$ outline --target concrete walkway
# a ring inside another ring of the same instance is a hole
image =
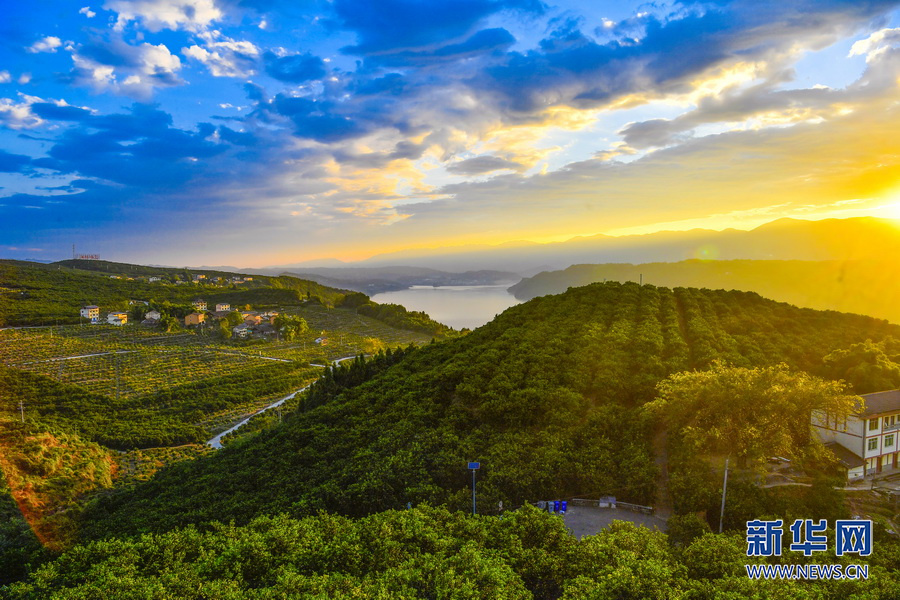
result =
[[[568,529],[578,538],[588,535],[594,535],[611,524],[613,520],[628,521],[651,529],[666,530],[666,521],[658,516],[645,514],[622,509],[575,506],[570,505],[563,519]]]

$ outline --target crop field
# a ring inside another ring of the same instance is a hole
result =
[[[49,327],[0,330],[0,363],[14,368],[35,372],[65,383],[77,385],[92,392],[121,399],[134,398],[176,386],[212,377],[240,372],[271,363],[294,361],[317,364],[340,357],[402,345],[426,343],[430,338],[424,334],[397,329],[347,310],[329,309],[316,304],[285,311],[303,317],[310,326],[309,331],[293,341],[267,340],[234,341],[222,339],[214,326],[198,330],[180,330],[169,333],[132,324],[124,326],[94,325]]]
[[[14,363],[9,366],[39,373],[62,382],[77,385],[89,391],[112,397],[127,398],[157,392],[168,387],[249,368],[265,362],[263,358],[196,348],[140,348],[129,350],[117,350],[83,357]]]

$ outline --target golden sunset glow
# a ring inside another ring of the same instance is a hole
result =
[[[900,28],[842,9],[822,7],[816,19],[786,19],[750,25],[739,20],[711,46],[690,37],[674,52],[662,31],[718,15],[716,7],[642,10],[613,20],[586,6],[548,8],[531,25],[513,20],[488,31],[477,18],[451,41],[435,30],[422,46],[341,46],[299,51],[278,29],[243,29],[213,0],[206,20],[152,17],[146,40],[133,47],[122,37],[126,23],[143,25],[144,13],[110,14],[119,29],[67,46],[40,37],[22,52],[51,63],[56,74],[71,71],[66,85],[32,69],[0,70],[0,141],[0,210],[14,227],[5,235],[11,254],[57,253],[75,244],[142,255],[161,253],[154,261],[182,263],[184,253],[200,262],[251,265],[329,258],[353,260],[396,251],[514,243],[558,243],[577,236],[646,234],[665,230],[751,228],[785,217],[812,220],[866,216],[897,218],[900,199]],[[474,33],[504,41],[492,49],[459,46]],[[163,31],[174,37],[205,31],[200,38],[182,41],[186,54],[167,44]],[[104,106],[97,93],[130,98],[133,106],[121,99]],[[558,30],[565,10],[582,16]],[[215,102],[201,94],[204,83],[217,90]],[[131,47],[127,60],[103,61]],[[322,30],[309,39],[328,40],[334,33]],[[69,38],[84,38],[74,25]]]

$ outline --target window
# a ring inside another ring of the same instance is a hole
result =
[[[893,425],[895,422],[895,416],[884,417],[884,426],[887,427]]]
[[[885,448],[894,446],[894,434],[890,434],[890,435],[885,436],[884,443]]]
[[[878,439],[876,438],[872,438],[868,440],[868,451],[877,450],[878,446]]]
[[[879,418],[869,419],[869,429],[870,431],[879,429],[878,428]]]

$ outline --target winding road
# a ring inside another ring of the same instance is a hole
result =
[[[306,386],[281,398],[242,420],[232,427],[220,433],[205,443],[215,449],[222,449],[221,439],[225,436],[241,427],[251,420],[254,416],[258,415],[270,409],[275,408],[281,405],[286,401],[293,398],[298,394],[308,389],[312,384]],[[335,359],[331,364],[336,364],[348,360],[355,359],[356,355]],[[323,367],[326,365],[311,365],[309,366],[318,366]]]

